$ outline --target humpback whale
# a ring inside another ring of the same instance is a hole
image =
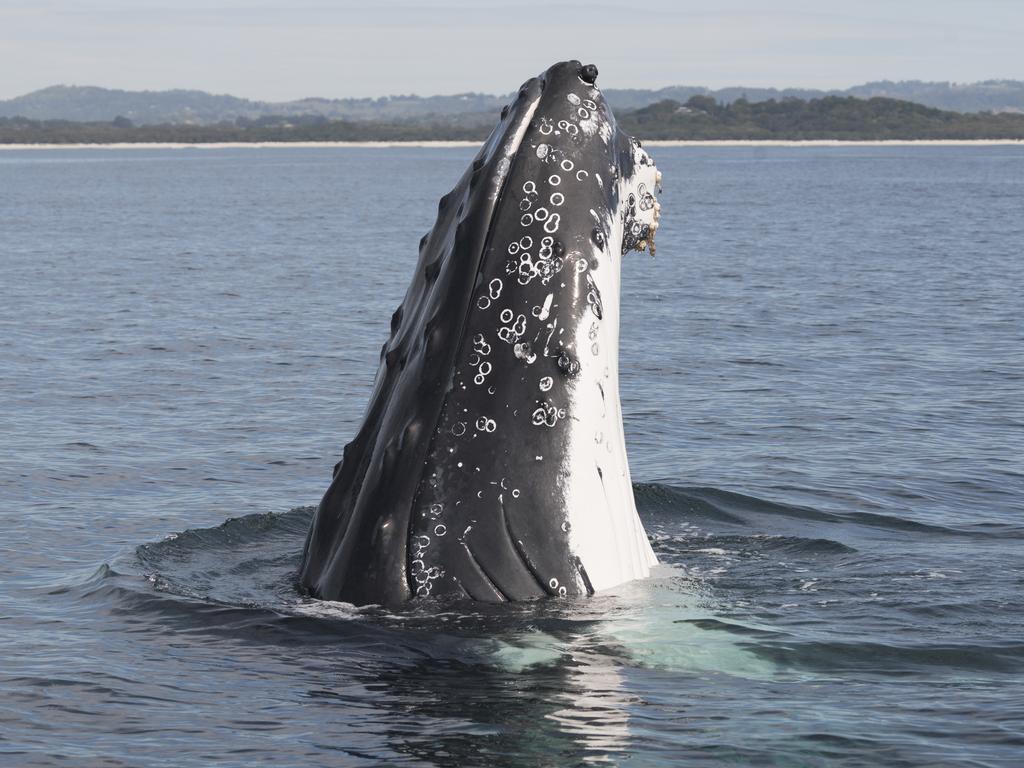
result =
[[[569,60],[525,82],[454,189],[440,200],[436,223],[421,241],[413,280],[393,317],[363,422],[344,452],[310,525],[299,573],[299,586],[314,597],[357,604],[397,605],[417,596],[506,601],[587,594],[647,575],[656,559],[636,511],[626,453],[618,389],[619,284],[621,259],[631,250],[653,250],[660,208],[655,198],[661,175],[640,143],[620,130],[596,83],[597,67]]]

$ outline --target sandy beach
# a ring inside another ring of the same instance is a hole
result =
[[[327,148],[395,148],[400,147],[423,148],[470,148],[479,146],[481,142],[465,141],[390,141],[386,142],[233,142],[211,143],[140,143],[70,144],[0,144],[0,150],[51,150],[60,149],[77,150],[86,149],[109,150],[156,149],[239,149],[246,148],[269,149],[285,148],[294,149]],[[643,142],[645,146],[654,147],[820,147],[951,146],[1024,146],[1024,140],[849,140],[708,140],[704,141],[682,140],[649,140]]]

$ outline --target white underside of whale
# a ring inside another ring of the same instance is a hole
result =
[[[594,590],[606,589],[634,579],[646,578],[657,561],[636,509],[625,443],[619,394],[618,343],[619,338],[620,274],[624,219],[620,214],[605,224],[610,234],[605,251],[594,245],[592,255],[598,260],[599,268],[589,271],[599,291],[602,305],[602,318],[596,322],[579,324],[575,346],[580,355],[581,369],[570,390],[573,422],[564,491],[568,509],[570,548],[583,564]],[[633,177],[619,181],[621,201],[643,184],[652,191],[656,185],[656,171],[653,165],[638,165]],[[654,210],[639,214],[646,223],[654,223]]]

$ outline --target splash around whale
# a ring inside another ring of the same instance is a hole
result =
[[[647,575],[656,560],[636,511],[625,448],[618,388],[620,263],[629,250],[653,249],[660,208],[654,197],[661,176],[638,141],[620,131],[596,83],[597,68],[574,61],[559,63],[524,84],[455,188],[441,199],[435,225],[421,241],[418,264],[404,300],[394,314],[363,423],[345,450],[309,528],[299,575],[300,586],[315,597],[352,603],[396,605],[417,596],[500,601],[587,594]]]

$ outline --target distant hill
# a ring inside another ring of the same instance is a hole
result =
[[[487,126],[511,96],[474,93],[422,97],[411,95],[358,99],[308,98],[284,102],[264,102],[194,90],[126,91],[95,87],[58,85],[0,102],[0,117],[24,117],[37,120],[68,120],[82,122],[108,122],[121,115],[138,125],[175,124],[208,125],[241,118],[251,120],[268,117],[320,116],[332,120],[391,122],[436,118],[466,126]],[[607,89],[604,93],[615,110],[638,109],[669,99],[683,104],[693,96],[708,96],[726,105],[742,98],[752,102],[797,98],[807,100],[826,96],[883,97],[909,101],[940,109],[962,112],[1024,112],[1024,81],[994,80],[969,84],[913,81],[868,83],[843,90],[779,89],[731,87],[716,90],[695,86],[672,86],[655,90],[633,89]]]
[[[909,101],[940,109],[967,113],[988,111],[1024,113],[1024,81],[1014,80],[990,80],[967,84],[945,82],[903,81],[899,82],[881,81],[855,86],[835,95],[846,95],[862,98],[884,97]]]
[[[808,100],[830,96],[850,96],[863,99],[882,97],[908,101],[940,109],[967,113],[988,111],[995,112],[1024,112],[1024,81],[1010,80],[992,80],[967,84],[943,82],[905,81],[877,81],[841,90],[825,90],[790,88],[781,89],[773,88],[732,87],[717,89],[688,86],[671,86],[655,90],[613,90],[604,92],[614,108],[638,109],[665,100],[684,102],[693,96],[708,96],[725,105],[741,99],[753,102],[794,98]]]
[[[254,101],[229,95],[216,95],[194,90],[142,91],[126,91],[87,86],[70,86],[58,85],[0,102],[0,117],[23,117],[40,120],[68,120],[82,122],[109,121],[120,115],[137,124],[192,124],[205,125],[242,118],[252,120],[270,116],[296,116],[313,115],[335,120],[366,120],[370,121],[420,119],[431,116],[477,115],[488,114],[488,121],[507,101],[509,97],[470,93],[429,97],[407,96],[355,99],[308,98],[285,102]]]
[[[668,100],[621,114],[617,120],[623,128],[644,139],[738,140],[765,139],[804,140],[820,139],[849,140],[1024,139],[1024,113],[963,113],[941,110],[907,101],[881,97],[862,99],[850,96],[830,96],[808,100],[792,98],[755,102],[740,99],[726,105],[708,96],[693,96],[685,104]]]
[[[619,124],[642,139],[835,139],[842,140],[919,139],[1024,139],[1024,113],[964,113],[945,111],[906,101],[880,97],[861,99],[850,96],[830,96],[809,100],[792,98],[755,102],[739,99],[727,105],[707,95],[694,95],[684,103],[667,99],[635,110],[623,109],[617,114]],[[344,141],[479,140],[488,134],[494,117],[485,125],[465,123],[458,116],[410,118],[399,121],[332,120],[316,115],[292,117],[239,118],[214,124],[179,124],[136,125],[122,115],[112,121],[79,122],[0,117],[0,144],[35,143],[61,143],[170,142],[174,143]]]

